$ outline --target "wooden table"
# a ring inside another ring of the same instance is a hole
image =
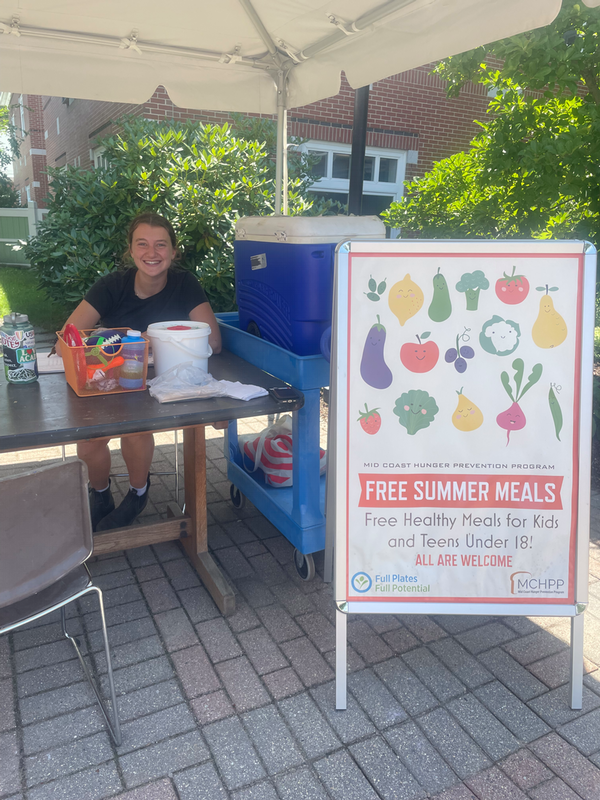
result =
[[[67,385],[63,374],[41,375],[37,383],[22,386],[9,384],[0,378],[0,453],[70,443],[105,436],[118,437],[146,431],[154,432],[184,429],[185,515],[175,503],[169,504],[168,519],[153,524],[139,525],[94,534],[94,554],[105,553],[167,541],[180,540],[190,560],[223,614],[231,614],[235,609],[235,597],[232,589],[208,552],[206,504],[206,465],[204,426],[213,422],[293,411],[302,407],[304,398],[292,403],[278,403],[270,395],[248,401],[216,398],[160,404],[146,392],[127,393],[79,398]],[[216,379],[235,380],[268,388],[281,385],[281,381],[229,352],[224,352],[209,359],[209,370]]]

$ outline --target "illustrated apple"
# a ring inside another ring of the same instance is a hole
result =
[[[505,272],[503,277],[497,280],[495,286],[495,292],[499,299],[504,303],[512,305],[521,303],[527,296],[529,292],[529,283],[527,279],[524,275],[515,275],[516,266],[513,266],[512,273],[509,277]]]
[[[417,373],[424,373],[433,369],[437,362],[439,357],[439,347],[432,341],[422,342],[430,336],[430,332],[424,332],[419,336],[417,335],[418,344],[406,343],[401,347],[400,356],[401,361],[406,368],[412,372]]]

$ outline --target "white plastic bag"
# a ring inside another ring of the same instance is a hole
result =
[[[219,381],[214,379],[211,374],[194,365],[192,361],[175,365],[147,383],[150,395],[160,402],[171,402],[189,399],[198,399],[214,397],[231,397],[235,399],[248,400],[268,394],[267,390],[261,387],[223,380]]]
[[[285,415],[278,421],[268,428],[264,429],[258,436],[254,433],[238,436],[238,443],[242,456],[244,467],[248,472],[252,473],[259,469],[263,471],[266,484],[273,487],[288,487],[293,485],[293,453],[292,420],[291,416]],[[324,474],[326,467],[326,451],[320,448],[320,474]]]

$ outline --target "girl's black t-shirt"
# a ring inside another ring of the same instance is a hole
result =
[[[145,332],[151,323],[189,319],[189,311],[208,300],[199,280],[191,273],[185,270],[169,269],[166,286],[157,294],[145,299],[138,298],[135,294],[134,287],[136,268],[131,268],[125,271],[116,271],[99,279],[89,290],[84,298],[100,315],[102,325],[107,328],[116,327],[127,327]]]

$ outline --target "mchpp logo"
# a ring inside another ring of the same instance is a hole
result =
[[[510,574],[511,588],[511,595],[518,595],[543,594],[557,594],[561,595],[565,593],[565,581],[561,578],[536,578],[530,572],[524,571],[519,571]]]
[[[372,581],[370,577],[367,573],[363,572],[357,572],[352,576],[351,581],[351,585],[354,590],[359,593],[366,593],[370,589],[372,585]]]

